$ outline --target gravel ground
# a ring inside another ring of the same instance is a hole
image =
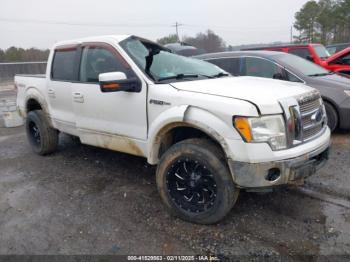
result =
[[[266,194],[259,194],[242,192],[236,205],[226,219],[219,224],[210,226],[194,225],[172,217],[166,213],[156,189],[154,176],[155,168],[149,165],[141,158],[79,144],[68,136],[61,135],[59,150],[54,154],[43,158],[32,153],[27,143],[23,127],[6,129],[0,126],[0,254],[215,254],[222,258],[231,258],[235,256],[281,255],[293,258],[303,255],[350,255],[350,178],[350,133],[338,133],[333,136],[333,147],[329,162],[322,171],[307,180],[305,188],[317,192],[317,196],[307,194],[295,189],[281,188],[274,192]],[[11,98],[11,93],[0,91],[0,99],[6,96]]]

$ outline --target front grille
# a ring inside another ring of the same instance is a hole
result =
[[[300,113],[302,114],[307,113],[313,110],[318,109],[321,105],[321,101],[319,97],[316,96],[312,99],[314,100],[303,100],[299,101]]]
[[[304,140],[307,140],[317,135],[322,131],[323,127],[321,124],[319,124],[314,126],[313,126],[308,129],[303,131],[303,136]]]
[[[325,113],[321,97],[320,97],[319,93],[313,93],[298,99],[299,108],[300,112],[300,118],[302,130],[302,135],[303,141],[307,141],[317,136],[323,130],[326,123],[325,119]]]

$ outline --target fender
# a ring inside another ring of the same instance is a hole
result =
[[[25,102],[24,104],[25,108],[23,114],[23,115],[25,118],[27,114],[26,107],[27,105],[29,100],[32,99],[36,100],[41,106],[42,109],[49,118],[49,114],[48,105],[43,95],[34,87],[27,87],[24,94],[25,98]]]
[[[328,97],[323,96],[321,95],[323,101],[328,103],[330,104],[336,109],[337,113],[339,112],[339,108],[338,103],[337,103],[332,99]],[[339,105],[343,103],[347,98],[345,96],[344,100],[341,100],[343,101],[339,103]]]
[[[183,123],[185,113],[189,105],[180,105],[182,106],[173,107],[169,109],[164,111],[160,114],[157,117],[151,124],[149,129],[148,150],[148,163],[153,164],[158,164],[158,154],[161,140],[163,135],[172,128],[181,125],[178,123]]]
[[[241,138],[235,129],[216,116],[204,109],[187,105],[182,105],[182,106],[169,109],[160,114],[158,118],[155,120],[150,129],[148,156],[148,162],[151,164],[158,164],[158,154],[161,140],[164,134],[175,127],[182,126],[186,126],[196,128],[202,131],[219,143],[227,156],[229,151],[229,147],[225,139],[233,139],[240,140]],[[204,121],[199,121],[200,118]]]
[[[197,107],[189,106],[185,114],[184,121],[192,126],[196,127],[206,133],[220,144],[222,148],[225,153],[227,158],[231,157],[232,153],[229,149],[229,147],[226,141],[227,139],[236,140],[241,140],[241,137],[233,126],[233,123],[228,124],[221,119],[217,116],[202,108]],[[201,119],[201,121],[198,120]]]

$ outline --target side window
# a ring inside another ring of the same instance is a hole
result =
[[[299,48],[295,49],[291,49],[290,48],[289,53],[296,55],[305,59],[308,59],[311,55],[308,49],[306,48]]]
[[[336,53],[337,52],[338,52],[336,47],[328,47],[327,49],[330,54],[332,55]]]
[[[286,70],[284,70],[287,77],[287,80],[291,82],[300,82],[298,83],[303,82],[293,74]]]
[[[245,60],[245,75],[250,76],[269,78],[274,78],[279,79],[283,76],[283,72],[281,68],[274,63],[265,59],[250,57],[246,57]]]
[[[207,61],[216,65],[226,71],[235,76],[237,76],[241,75],[240,64],[240,58],[223,58],[219,59],[212,59]]]
[[[51,69],[51,76],[52,80],[67,81],[69,81],[76,80],[75,71],[74,69],[76,61],[77,51],[76,49],[64,49],[60,50],[56,50],[54,56]]]
[[[98,83],[99,74],[103,73],[112,72],[121,72],[125,73],[128,78],[135,76],[131,68],[114,53],[102,47],[84,47],[82,54],[81,63],[79,77],[80,75],[80,81],[85,82]]]

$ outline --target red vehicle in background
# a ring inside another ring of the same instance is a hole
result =
[[[262,50],[277,51],[289,53],[299,56],[315,63],[323,67],[328,70],[336,72],[350,75],[350,47],[343,50],[331,56],[325,47],[321,44],[300,44],[296,45],[273,46],[245,49],[243,50]]]

